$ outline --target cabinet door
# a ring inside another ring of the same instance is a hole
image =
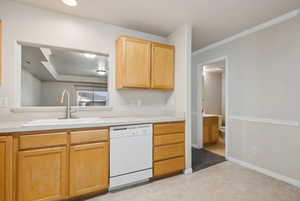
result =
[[[70,194],[72,197],[94,192],[97,192],[108,188],[108,146],[106,142],[102,143],[89,144],[83,145],[71,146],[70,159]]]
[[[210,143],[210,126],[208,125],[203,124],[203,144],[205,145]]]
[[[118,88],[150,88],[151,54],[151,42],[149,41],[126,37],[122,37],[117,43],[117,73],[118,71],[117,78],[117,82]]]
[[[217,143],[219,139],[219,131],[218,126],[219,128],[218,122],[218,118],[214,118],[212,121],[211,126],[211,143]]]
[[[204,117],[203,120],[203,143],[204,145],[217,143],[219,139],[218,121],[218,117]]]
[[[26,151],[19,152],[18,187],[18,201],[51,201],[65,199],[66,197],[66,173],[67,169],[66,148],[64,147],[60,147],[56,148],[42,149]]]
[[[2,22],[0,19],[0,85],[2,82],[2,78],[3,80],[2,75],[2,60],[3,48],[2,50],[3,46],[3,39],[2,35],[3,33],[2,26]]]
[[[0,201],[11,201],[12,199],[12,137],[0,137]]]
[[[151,84],[151,88],[158,89],[170,90],[173,89],[174,85],[174,46],[172,46],[156,43],[152,43],[152,65]]]

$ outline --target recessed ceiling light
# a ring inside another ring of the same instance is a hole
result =
[[[105,76],[107,72],[103,70],[98,70],[100,69],[96,70],[97,74],[99,74],[101,76]]]
[[[77,0],[62,0],[63,2],[64,3],[69,6],[74,7],[78,5],[78,4]]]
[[[105,76],[107,73],[106,68],[103,66],[99,66],[97,70],[95,71],[101,76]]]
[[[96,57],[96,55],[95,54],[85,53],[84,52],[84,56],[87,58],[92,59]]]

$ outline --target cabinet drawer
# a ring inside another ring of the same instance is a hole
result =
[[[88,143],[93,142],[108,141],[108,130],[106,129],[102,130],[95,130],[81,131],[71,132],[71,144],[75,144]]]
[[[176,122],[178,123],[173,123],[159,124],[155,124],[154,127],[154,135],[168,134],[173,133],[184,133],[185,131],[185,127],[184,122]]]
[[[67,143],[67,133],[52,133],[50,134],[43,134],[29,135],[25,135],[20,137],[20,149],[41,148],[44,147],[58,146],[61,145],[66,145]]]
[[[174,157],[180,156],[184,156],[184,144],[182,143],[178,144],[169,145],[154,147],[154,161],[162,160]]]
[[[162,135],[154,136],[154,142],[153,142],[155,146],[160,145],[164,145],[177,143],[184,142],[184,133],[178,133],[178,134]]]
[[[175,158],[167,160],[156,162],[154,164],[153,176],[156,177],[166,175],[177,172],[184,169],[185,167],[185,162],[184,157],[177,157],[179,158]]]

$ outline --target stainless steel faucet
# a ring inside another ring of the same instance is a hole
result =
[[[75,113],[71,110],[70,99],[70,94],[68,90],[66,89],[64,89],[64,92],[63,90],[60,102],[62,104],[64,104],[64,98],[67,93],[67,102],[66,106],[65,115],[64,119],[70,119],[75,118],[77,117],[73,117],[72,114],[73,113]]]

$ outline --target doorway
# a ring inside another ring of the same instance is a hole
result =
[[[194,170],[202,169],[219,163],[225,161],[227,148],[226,143],[226,136],[227,114],[227,57],[223,57],[214,60],[208,61],[198,65],[198,71],[197,78],[198,82],[197,87],[197,134],[197,142],[192,144],[196,144],[198,145],[192,149]]]

